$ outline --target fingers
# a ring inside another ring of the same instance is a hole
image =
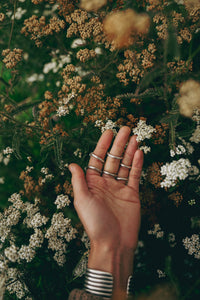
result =
[[[104,160],[105,157],[112,141],[113,136],[113,132],[110,130],[106,130],[102,135],[99,140],[93,153],[96,157],[91,156],[88,166],[91,166],[98,169],[98,170],[102,171],[103,166],[103,162],[100,159]],[[100,175],[100,171],[98,174],[98,171],[94,169],[87,169],[86,176],[86,177],[91,174],[98,175]]]
[[[79,166],[76,164],[70,164],[69,167],[69,169],[72,174],[72,183],[74,195],[75,201],[77,200],[75,199],[83,199],[89,196],[90,192],[89,193],[88,187],[86,182],[84,173],[80,166]]]
[[[139,192],[139,183],[141,175],[143,163],[143,152],[140,150],[136,150],[133,160],[132,167],[129,174],[128,186],[132,187],[133,188],[138,192]]]
[[[130,133],[131,132],[129,127],[125,126],[119,130],[112,147],[110,151],[111,156],[108,155],[105,163],[104,170],[104,171],[108,172],[112,174],[117,174],[119,168],[122,155],[123,155],[124,149],[129,139]],[[111,176],[104,173],[103,176],[107,177],[108,175],[109,177]]]

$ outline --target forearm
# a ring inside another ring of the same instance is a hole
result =
[[[88,264],[88,268],[102,271],[107,272],[112,274],[114,282],[113,285],[113,295],[121,295],[121,300],[124,294],[124,299],[126,296],[126,292],[128,279],[131,274],[132,276],[133,269],[134,249],[128,249],[119,245],[115,245],[109,246],[100,244],[102,245],[91,245],[91,250],[89,256]],[[118,299],[118,297],[114,297],[114,299]]]

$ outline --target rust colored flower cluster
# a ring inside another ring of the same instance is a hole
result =
[[[127,47],[133,44],[137,35],[142,35],[147,33],[149,29],[150,23],[150,19],[148,15],[146,14],[139,14],[135,12],[135,11],[131,9],[126,9],[128,10],[113,12],[111,13],[105,17],[103,24],[104,31],[108,40],[113,44],[115,48],[120,48]]]
[[[52,17],[49,22],[49,24],[46,24],[46,20],[45,16],[43,16],[39,18],[35,15],[32,16],[24,21],[24,26],[20,32],[26,36],[31,35],[31,39],[35,41],[35,42],[38,47],[42,45],[42,43],[41,38],[45,36],[51,35],[55,32],[57,33],[61,31],[61,30],[65,28],[65,21],[61,20],[56,17]]]
[[[168,196],[169,199],[173,201],[176,207],[180,206],[181,203],[183,199],[183,197],[180,192],[176,191],[177,192],[174,192]]]
[[[4,49],[2,52],[2,56],[4,56],[4,57],[3,61],[8,69],[12,69],[16,67],[17,64],[21,61],[22,57],[23,50],[15,48],[12,50],[8,49]]]
[[[80,49],[77,53],[77,55],[76,55],[79,60],[84,63],[85,62],[90,59],[96,57],[96,53],[93,49],[91,50],[90,50],[86,48],[84,49]]]
[[[136,83],[138,84],[140,80],[144,75],[145,71],[153,67],[156,57],[155,55],[156,49],[155,45],[152,43],[150,43],[147,48],[148,49],[144,49],[140,52],[141,51],[136,51],[128,50],[124,51],[125,60],[120,65],[119,63],[118,68],[119,72],[116,75],[119,79],[125,86],[129,84],[131,81]]]
[[[160,171],[161,164],[156,162],[155,162],[148,168],[147,173],[148,180],[155,188],[159,188],[161,187],[160,183],[161,183],[163,179]]]
[[[80,10],[76,10],[70,15],[66,16],[66,22],[70,24],[70,25],[67,31],[67,37],[71,37],[74,35],[79,36],[84,40],[93,38],[94,42],[99,43],[99,42],[103,42],[103,37],[102,35],[103,31],[102,24],[99,20],[98,17],[90,17],[89,19],[88,13],[79,9]]]

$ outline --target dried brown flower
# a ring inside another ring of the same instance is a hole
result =
[[[174,203],[176,206],[177,207],[180,205],[183,199],[183,196],[179,193],[181,192],[175,191],[177,192],[174,192],[170,195],[167,197],[171,200],[175,202]]]
[[[191,79],[189,80],[188,80],[181,85],[179,93],[180,95],[177,101],[179,105],[180,113],[185,116],[188,117],[192,117],[194,110],[200,108],[200,83],[192,79]]]
[[[111,13],[105,17],[103,24],[103,28],[108,40],[114,44],[114,47],[119,48],[127,47],[134,43],[134,37],[139,34],[144,34],[148,32],[149,27],[150,23],[150,19],[148,15],[146,14],[137,14],[134,10],[130,9],[126,9],[128,10]]]
[[[0,22],[3,22],[5,18],[5,14],[1,13],[0,14]]]
[[[65,21],[61,20],[56,17],[52,17],[49,22],[49,24],[46,24],[46,20],[45,16],[43,16],[39,18],[35,15],[32,16],[24,21],[24,26],[20,32],[26,36],[31,35],[31,39],[35,41],[35,42],[38,47],[42,45],[42,43],[41,38],[48,35],[52,35],[55,32],[60,32],[65,26]]]
[[[81,0],[80,6],[81,8],[86,10],[87,11],[96,11],[98,10],[105,5],[106,5],[107,1],[108,0],[93,0],[87,1],[89,0]]]
[[[4,57],[3,61],[8,69],[11,69],[16,67],[17,63],[21,61],[22,57],[22,54],[23,50],[15,48],[13,50],[7,49],[3,50],[2,53],[2,54]]]
[[[148,180],[151,184],[155,186],[155,188],[160,188],[160,183],[161,183],[163,179],[161,174],[160,171],[161,164],[156,162],[155,162],[148,168],[147,172],[147,176]]]
[[[78,59],[82,62],[84,62],[92,58],[96,57],[96,52],[93,50],[94,49],[90,50],[86,48],[84,49],[80,49],[77,53],[77,55],[76,55]]]

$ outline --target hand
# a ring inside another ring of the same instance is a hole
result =
[[[133,260],[133,254],[137,244],[140,220],[139,183],[143,162],[143,152],[137,149],[136,137],[132,136],[129,140],[130,132],[129,127],[122,127],[119,131],[110,150],[111,155],[124,158],[121,160],[107,156],[104,166],[102,162],[91,155],[89,165],[101,170],[105,170],[112,174],[117,174],[117,177],[128,179],[127,183],[123,180],[117,180],[112,176],[105,174],[101,175],[97,170],[87,169],[86,178],[82,169],[77,164],[72,164],[68,167],[72,173],[72,181],[74,192],[74,204],[77,212],[89,237],[91,244],[91,253],[89,259],[89,267],[94,268],[100,268],[115,273],[114,267],[110,260],[119,260],[118,265],[126,258],[130,257],[129,260]],[[105,158],[112,141],[113,135],[112,130],[107,130],[101,136],[93,153],[102,159]],[[131,169],[120,165],[120,162],[127,166],[131,166]],[[128,144],[125,150],[127,142]]]

